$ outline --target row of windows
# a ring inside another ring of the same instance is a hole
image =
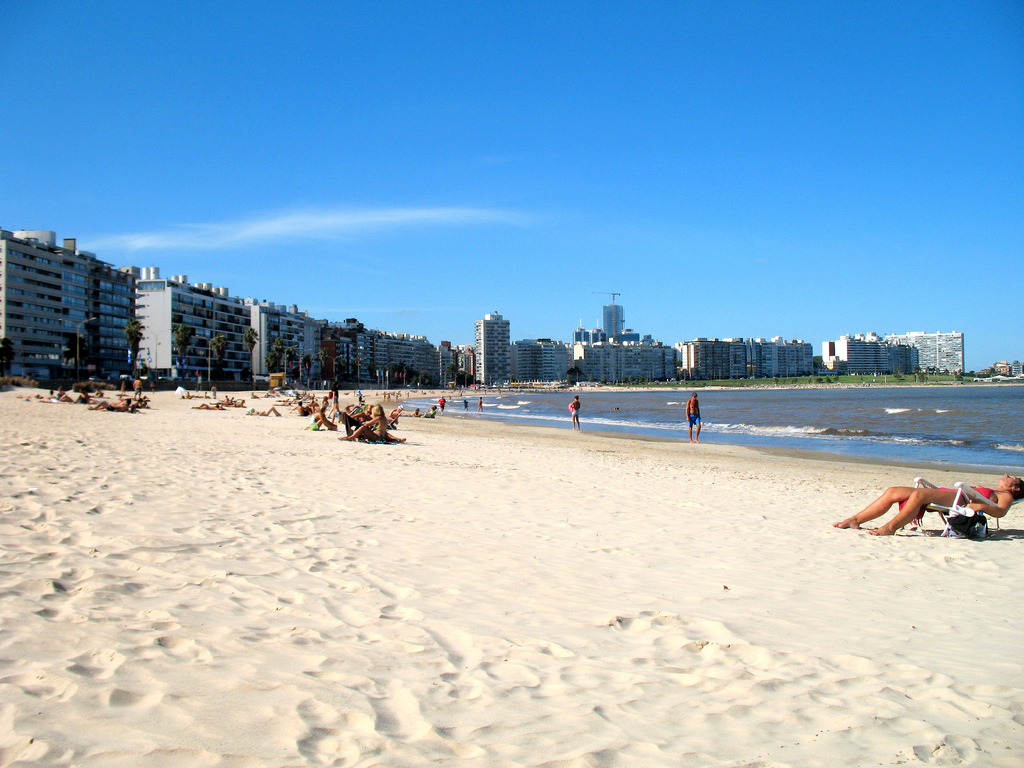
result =
[[[86,300],[75,297],[69,296],[64,296],[63,300],[63,304],[67,306],[71,306],[85,308],[88,306]]]
[[[65,334],[61,331],[56,331],[37,328],[33,328],[18,326],[8,326],[9,331],[38,337],[63,338]]]
[[[114,306],[102,303],[99,303],[95,305],[101,313],[118,317],[128,317],[130,313],[127,307]]]
[[[116,305],[128,307],[131,306],[131,298],[122,296],[106,294],[98,297],[101,300],[107,302],[111,302]]]
[[[87,278],[83,275],[67,272],[63,272],[62,275],[63,279],[67,282],[77,283],[83,285],[87,285]]]
[[[130,295],[132,291],[130,284],[117,283],[106,280],[100,280],[99,282],[100,290],[104,290],[126,295]]]
[[[7,305],[13,307],[19,307],[25,309],[29,309],[51,314],[60,314],[61,310],[58,308],[49,307],[27,302],[14,301],[8,300]]]
[[[57,273],[40,268],[9,262],[7,266],[11,269],[32,273],[38,274],[55,278],[61,278],[61,273]]]
[[[55,325],[64,326],[64,320],[57,318],[41,317],[27,316],[20,314],[8,313],[8,319],[14,320],[31,321],[36,324],[45,325]],[[26,305],[13,302],[7,302],[11,306],[24,306]]]
[[[34,291],[28,291],[15,288],[8,288],[6,292],[10,295],[17,295],[61,303],[61,297],[41,293]]]
[[[30,260],[54,266],[60,266],[61,262],[44,257],[19,251],[12,248],[9,252],[13,255],[23,259]]]
[[[26,285],[30,285],[60,292],[63,287],[59,284],[55,284],[23,276],[17,276],[11,275],[8,280],[9,284]]]

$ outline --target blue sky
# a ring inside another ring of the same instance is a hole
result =
[[[627,326],[669,343],[700,337],[799,337],[815,344],[847,332],[965,331],[968,369],[1024,356],[1024,323],[1018,288],[1024,264],[1024,3],[995,0],[951,2],[378,2],[52,2],[7,0],[0,11],[5,32],[0,61],[6,117],[0,130],[6,173],[0,189],[0,227],[52,230],[117,265],[151,266],[230,288],[233,294],[288,303],[330,320],[356,317],[373,328],[471,344],[475,319],[495,310],[510,319],[513,338],[568,338],[580,320],[593,327],[611,290],[620,293]]]

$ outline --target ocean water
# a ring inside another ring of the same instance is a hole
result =
[[[974,466],[1024,474],[1024,387],[995,385],[977,387],[963,386],[827,389],[698,391],[703,424],[701,442],[801,449],[871,459],[943,465]],[[652,391],[638,392],[580,391],[582,429],[658,436],[688,441],[684,406],[692,391],[680,389],[676,392]],[[477,395],[467,392],[468,409],[463,408],[463,398],[451,397],[444,418],[481,418],[570,428],[568,408],[572,393],[543,393],[484,395],[484,412],[477,413]],[[410,400],[409,405],[424,407],[434,401]]]

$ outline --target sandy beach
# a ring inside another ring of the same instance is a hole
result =
[[[938,483],[993,480],[991,476],[833,460],[735,447],[613,437],[554,429],[445,418],[401,420],[402,446],[342,443],[330,432],[307,432],[304,419],[247,417],[242,409],[206,413],[171,393],[157,393],[152,409],[132,415],[17,399],[33,390],[0,392],[0,419],[5,423],[0,501],[0,766],[160,767],[339,766],[732,767],[942,765],[1019,766],[1024,749],[1024,604],[1016,592],[1024,566],[1024,528],[1019,507],[988,542],[972,542],[908,533],[885,539],[831,527],[891,486],[923,474]]]

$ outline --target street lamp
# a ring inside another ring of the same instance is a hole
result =
[[[76,384],[80,378],[80,358],[81,350],[80,337],[81,327],[86,323],[97,320],[99,318],[94,316],[76,323]]]

